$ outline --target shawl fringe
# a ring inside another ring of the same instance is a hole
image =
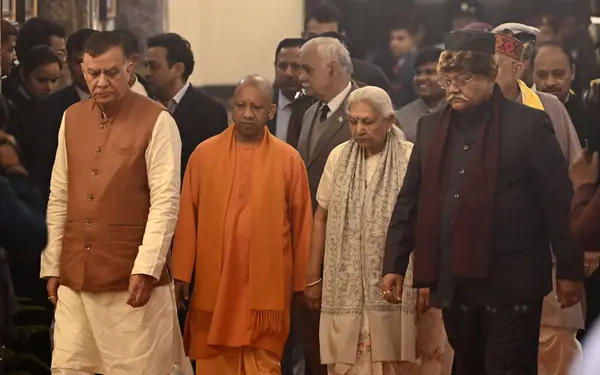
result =
[[[283,311],[265,310],[252,310],[250,314],[250,318],[248,324],[249,327],[253,329],[253,331],[263,333],[267,332],[272,333],[280,333],[283,329]]]

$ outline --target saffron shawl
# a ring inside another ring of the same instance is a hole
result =
[[[286,188],[283,177],[285,169],[283,159],[275,157],[273,137],[265,126],[265,134],[257,147],[253,161],[252,201],[251,205],[253,214],[258,218],[252,221],[250,244],[252,254],[249,258],[249,302],[251,313],[249,325],[259,332],[268,332],[279,333],[283,328],[283,314],[285,306],[284,276],[283,241],[281,234],[285,220]],[[235,126],[230,126],[226,131],[216,136],[214,140],[218,145],[217,149],[224,150],[222,155],[215,156],[214,162],[204,166],[214,171],[201,171],[208,176],[220,176],[218,181],[201,181],[202,192],[198,206],[204,213],[198,215],[198,227],[203,229],[198,238],[197,255],[203,261],[197,263],[195,283],[204,287],[194,290],[195,298],[194,310],[204,315],[205,323],[209,325],[216,304],[222,269],[224,237],[232,234],[224,232],[225,223],[231,195],[231,190],[236,167]]]

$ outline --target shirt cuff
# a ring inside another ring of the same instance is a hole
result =
[[[138,264],[136,263],[133,268],[131,274],[132,275],[144,275],[151,276],[157,280],[158,281],[162,275],[163,269],[162,267],[157,267],[149,265],[142,264]]]
[[[60,271],[59,267],[41,267],[40,274],[40,278],[43,279],[47,279],[53,277],[60,277]]]

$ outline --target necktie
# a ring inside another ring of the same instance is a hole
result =
[[[324,122],[327,120],[327,116],[330,111],[330,108],[326,105],[328,104],[323,104],[319,111],[319,120],[320,122]]]

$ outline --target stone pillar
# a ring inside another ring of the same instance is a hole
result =
[[[83,28],[91,27],[92,0],[38,0],[38,17],[54,21],[64,27],[67,34],[68,35],[77,30]]]
[[[147,39],[152,36],[157,34],[166,32],[167,28],[167,10],[168,6],[166,0],[119,0],[117,6],[116,29],[127,29],[133,32],[139,38],[142,56],[144,52]]]

